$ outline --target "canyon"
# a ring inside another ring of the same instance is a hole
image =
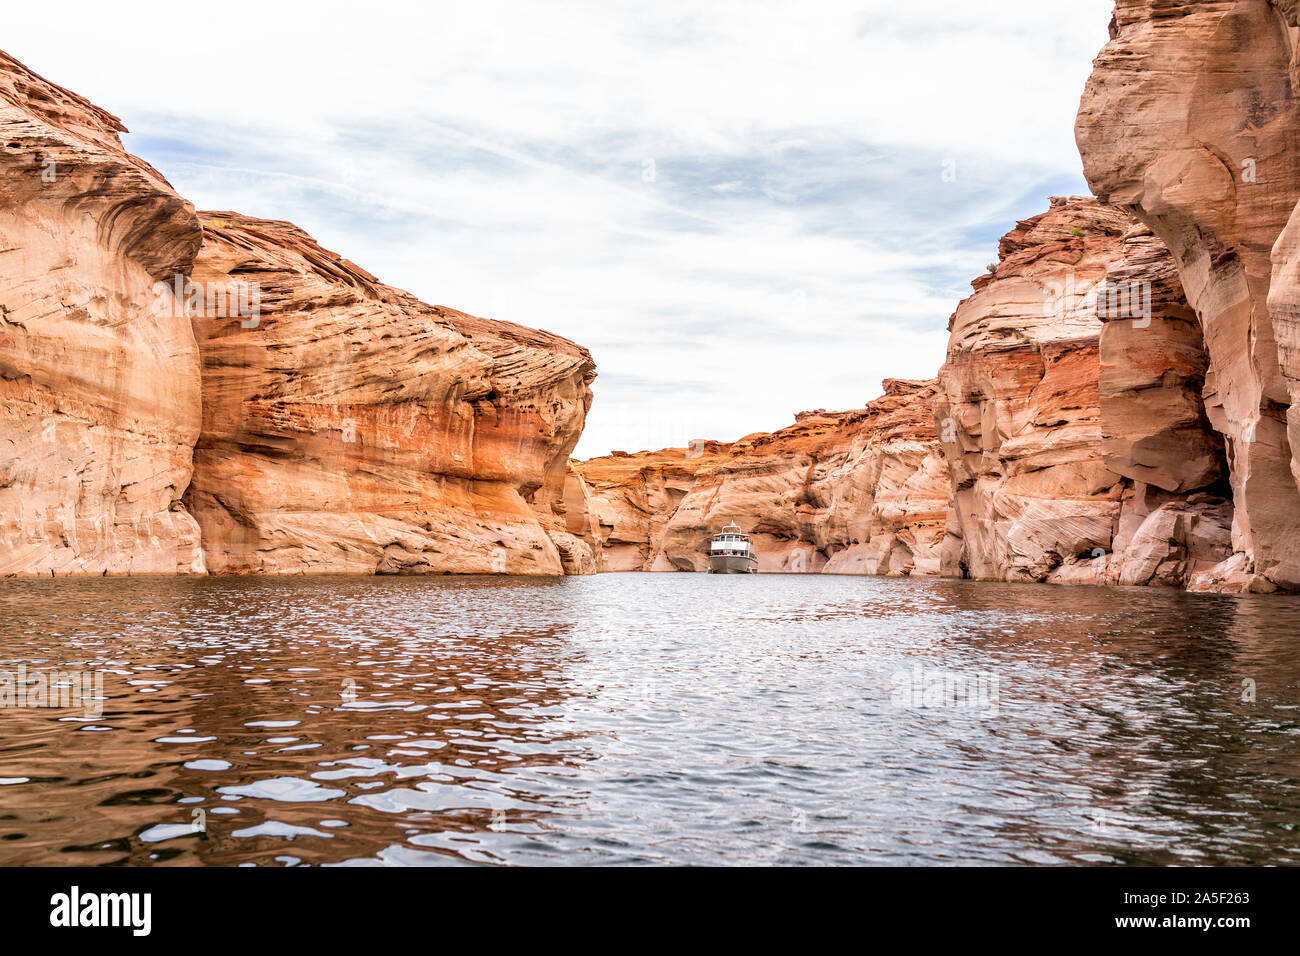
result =
[[[884,396],[853,412],[802,412],[794,426],[731,443],[697,442],[687,448],[611,456],[580,463],[598,528],[604,570],[703,570],[707,536],[729,520],[753,530],[761,570],[887,575],[940,575],[1004,581],[1105,584],[1176,584],[1208,589],[1242,586],[1230,576],[1232,504],[1224,486],[1224,450],[1200,400],[1208,366],[1171,255],[1158,238],[1124,211],[1085,197],[1056,197],[1047,212],[1018,224],[1000,243],[997,270],[979,278],[951,318],[947,359],[933,382],[886,381]]]
[[[0,394],[0,574],[201,572],[204,567],[199,528],[180,500],[190,481],[192,449],[200,426],[199,355],[187,318],[154,313],[152,286],[187,268],[201,245],[201,230],[193,210],[155,170],[120,147],[121,122],[81,98],[38,77],[0,53],[0,190]]]
[[[588,511],[596,527],[604,570],[707,570],[707,537],[732,520],[753,534],[761,571],[821,571],[868,574],[938,573],[948,505],[948,476],[928,408],[938,391],[935,382],[887,380],[883,397],[858,410],[845,412],[812,411],[799,414],[794,425],[773,433],[753,434],[733,443],[693,442],[688,448],[615,455],[579,463],[576,469],[588,488]]]
[[[933,412],[933,428],[909,435],[927,454],[888,463],[932,490],[931,451],[941,449],[951,489],[943,507],[918,497],[928,528],[944,513],[943,532],[918,539],[852,521],[854,494],[838,495],[829,474],[851,489],[848,448],[873,443],[871,415],[822,415],[848,431],[803,453],[802,471],[754,461],[764,447],[778,460],[801,426],[708,449],[692,463],[677,449],[586,463],[578,468],[590,477],[606,567],[661,569],[697,567],[705,530],[727,517],[747,518],[760,490],[790,512],[785,523],[753,520],[772,569],[951,575],[993,580],[1121,585],[1174,585],[1209,591],[1293,591],[1300,588],[1300,411],[1300,122],[1294,90],[1300,74],[1300,5],[1291,0],[1117,0],[1108,43],[1097,58],[1078,111],[1076,137],[1094,199],[1056,197],[1047,213],[1019,224],[1001,240],[998,265],[956,309],[934,396],[922,390],[914,398]],[[916,560],[875,560],[903,544]],[[858,459],[862,474],[884,471],[879,461]],[[842,557],[851,551],[872,556],[860,564]],[[852,524],[867,537],[840,532]]]
[[[1160,0],[1116,0],[1110,40],[1097,59],[1077,116],[1076,135],[1090,188],[1101,200],[1120,206],[1146,224],[1171,250],[1187,300],[1199,319],[1184,337],[1199,338],[1208,359],[1204,395],[1206,415],[1224,442],[1233,509],[1231,529],[1233,555],[1214,577],[1230,587],[1264,591],[1300,588],[1300,472],[1293,447],[1297,434],[1297,285],[1296,203],[1300,196],[1300,123],[1295,96],[1297,9],[1293,0],[1215,0],[1195,3]]]
[[[1205,355],[1187,329],[1196,319],[1188,309],[1168,249],[1124,212],[1091,199],[1057,198],[1047,213],[1021,223],[1001,240],[997,273],[975,280],[975,294],[961,303],[949,323],[951,335],[934,415],[951,476],[953,517],[946,570],[981,579],[1101,584],[1182,584],[1208,588],[1215,568],[1230,556],[1231,503],[1221,495],[1222,447],[1209,425],[1200,398],[1206,371]]]
[[[1292,0],[1120,0],[1077,111],[1076,138],[1092,196],[1059,197],[1001,237],[997,261],[953,311],[943,363],[930,381],[886,379],[882,396],[850,411],[804,411],[776,432],[571,461],[592,402],[595,365],[587,349],[553,334],[424,303],[323,247],[296,225],[224,211],[198,212],[152,167],[123,150],[118,119],[0,54],[3,206],[0,210],[0,574],[403,573],[589,574],[599,571],[705,571],[708,535],[733,521],[755,535],[760,571],[951,577],[1058,584],[1159,585],[1222,592],[1300,591],[1300,115],[1296,102],[1300,5]]]
[[[422,303],[325,249],[292,224],[255,219],[229,212],[201,212],[204,240],[190,274],[199,287],[234,290],[240,282],[257,281],[261,304],[256,319],[196,314],[193,324],[202,362],[203,420],[195,449],[193,480],[183,501],[200,526],[207,567],[212,572],[588,573],[595,569],[590,545],[564,528],[563,503],[568,461],[590,405],[594,365],[588,351],[558,336]]]

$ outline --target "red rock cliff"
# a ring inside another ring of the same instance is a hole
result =
[[[1203,389],[1208,418],[1224,443],[1235,511],[1231,557],[1200,582],[1205,587],[1264,590],[1300,588],[1300,499],[1295,452],[1300,435],[1296,406],[1300,333],[1300,258],[1293,220],[1300,193],[1300,126],[1295,95],[1295,3],[1258,0],[1118,0],[1108,43],[1097,59],[1078,114],[1077,136],[1091,188],[1103,199],[1127,209],[1150,226],[1171,251],[1196,322],[1156,326],[1130,343],[1137,349],[1177,350],[1199,336],[1208,357]]]
[[[1021,223],[1001,240],[997,273],[979,278],[950,321],[951,336],[934,415],[953,479],[954,523],[945,551],[944,571],[984,579],[1068,583],[1187,584],[1228,556],[1231,508],[1218,487],[1223,450],[1206,419],[1200,397],[1207,362],[1198,340],[1187,334],[1191,317],[1166,248],[1122,211],[1088,198],[1056,199],[1048,212]],[[1134,348],[1134,338],[1164,342],[1163,347]]]
[[[1208,420],[1202,397],[1209,365],[1170,252],[1160,240],[1123,211],[1088,198],[1060,199],[1046,213],[1021,223],[1001,240],[997,273],[980,277],[951,320],[947,359],[935,383],[889,381],[885,396],[859,411],[802,413],[795,426],[731,443],[700,442],[690,447],[596,459],[580,464],[608,570],[704,570],[708,534],[733,519],[756,535],[761,570],[964,576],[1025,582],[1221,586],[1214,572],[1232,554],[1224,444]]]
[[[590,490],[592,510],[603,546],[603,570],[706,570],[709,535],[734,520],[755,536],[761,571],[818,571],[893,575],[936,574],[948,510],[948,480],[930,419],[935,383],[888,380],[883,397],[854,412],[801,412],[795,425],[774,432],[751,435],[732,443],[696,442],[691,447],[593,459],[576,466]]]
[[[0,455],[0,574],[203,572],[198,526],[182,507],[200,415],[198,351],[184,315],[156,307],[155,285],[189,268],[202,236],[194,211],[155,170],[123,150],[117,134],[125,129],[115,117],[34,74],[0,52]]]
[[[187,500],[199,522],[209,567],[213,572],[292,571],[557,573],[595,570],[589,546],[565,530],[561,521],[567,458],[582,432],[595,368],[588,351],[558,336],[422,303],[317,244],[291,224],[215,212],[202,214],[205,238],[192,274],[201,286],[233,289],[241,282],[260,284],[260,312],[254,320],[236,315],[194,317],[194,328],[203,359],[203,426],[195,457],[195,476]]]
[[[222,213],[197,214],[152,168],[121,149],[118,120],[0,54],[0,190],[0,393],[0,574],[349,571],[399,573],[439,572],[586,573],[596,569],[581,481],[566,468],[590,404],[594,366],[586,350],[558,336],[424,304],[325,249],[293,225]]]

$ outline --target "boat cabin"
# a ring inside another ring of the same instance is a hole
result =
[[[733,523],[726,526],[718,533],[713,536],[710,548],[710,555],[731,555],[745,557],[750,556],[752,552],[752,547],[749,535],[743,533],[740,527]]]

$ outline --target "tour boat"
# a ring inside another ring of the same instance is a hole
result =
[[[757,573],[757,558],[749,535],[742,532],[739,526],[733,523],[726,526],[712,537],[709,558],[709,573]]]

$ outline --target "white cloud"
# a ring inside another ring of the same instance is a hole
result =
[[[856,407],[878,392],[881,377],[929,377],[942,360],[945,321],[965,283],[995,256],[995,240],[1016,219],[1042,210],[1047,190],[1083,189],[1071,127],[1090,61],[1105,40],[1111,0],[995,0],[834,3],[661,3],[403,3],[223,4],[219,9],[136,3],[129,18],[110,5],[75,2],[6,10],[6,49],[29,66],[123,117],[134,133],[126,140],[198,205],[296,221],[325,244],[428,301],[548,329],[590,346],[600,366],[596,403],[580,454],[658,446],[777,428],[803,407]],[[958,181],[942,182],[941,165],[953,160]]]

